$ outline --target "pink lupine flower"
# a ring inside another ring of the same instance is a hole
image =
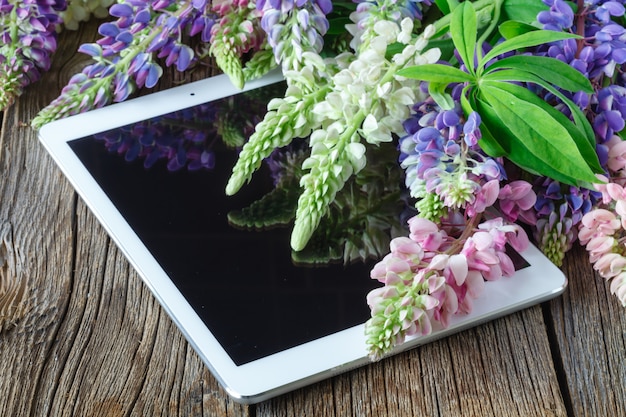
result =
[[[605,209],[598,208],[586,213],[581,219],[582,226],[579,230],[578,238],[584,246],[589,240],[599,235],[603,236],[614,234],[620,227],[620,221],[613,212]]]
[[[510,244],[516,251],[521,252],[527,248],[529,244],[529,240],[527,235],[523,228],[516,224],[507,223],[500,217],[491,219],[484,222],[479,225],[479,229],[489,231],[494,237],[498,236],[498,246],[499,250],[503,250],[506,243]],[[491,231],[502,233],[499,235],[495,234]]]
[[[418,264],[424,255],[424,251],[421,245],[407,237],[398,237],[393,239],[390,243],[390,248],[391,252],[396,254],[400,258],[409,260],[413,263]]]
[[[482,293],[484,289],[485,283],[481,273],[475,270],[469,270],[465,282],[467,289],[467,295],[470,296],[465,298],[478,298]]]
[[[626,141],[622,140],[619,136],[613,135],[608,141],[604,143],[608,148],[608,157],[607,166],[613,171],[618,171],[626,168]]]
[[[410,263],[391,254],[388,254],[385,258],[376,264],[370,273],[370,277],[388,285],[394,285],[398,282],[412,279],[413,273]]]
[[[427,251],[438,251],[448,235],[442,230],[432,221],[422,218],[416,216],[408,220],[410,231],[409,238],[420,244]]]
[[[600,235],[592,238],[587,244],[586,248],[589,253],[591,263],[597,262],[602,256],[612,251],[617,243],[616,239],[611,236],[604,236]]]
[[[454,279],[456,284],[460,286],[464,283],[467,277],[469,270],[467,260],[464,255],[458,254],[450,256],[448,264],[448,269],[451,273]]]
[[[474,201],[466,205],[466,211],[468,216],[472,217],[479,213],[484,212],[486,208],[492,206],[498,198],[500,189],[499,184],[499,180],[495,179],[489,181],[481,186],[480,190],[476,193]]]
[[[498,197],[500,210],[508,220],[514,222],[519,218],[527,224],[533,225],[537,222],[535,211],[531,209],[534,207],[537,197],[535,193],[532,189],[532,185],[528,182],[519,180],[510,183],[501,188]]]
[[[604,278],[611,278],[615,276],[624,271],[626,267],[626,258],[619,254],[615,253],[608,253],[602,256],[598,260],[594,265],[594,269]]]
[[[621,302],[624,307],[626,307],[626,272],[623,272],[618,275],[614,277],[611,283],[610,288],[611,293],[615,295]]]
[[[443,327],[448,327],[450,318],[456,313],[458,312],[459,304],[458,296],[452,287],[448,285],[444,285],[442,288],[432,295],[434,297],[439,301],[437,307],[433,312],[433,319],[441,323]]]
[[[606,191],[611,198],[616,201],[622,200],[626,200],[626,192],[622,186],[616,183],[611,182],[607,184],[606,185]]]
[[[514,275],[515,271],[515,267],[513,262],[509,256],[504,252],[497,252],[497,255],[501,263],[499,263],[503,276],[510,277]]]
[[[596,177],[598,178],[599,182],[594,184],[594,188],[602,194],[602,201],[605,205],[606,204],[610,203],[612,200],[611,196],[608,194],[607,189],[607,185],[609,182],[608,178],[606,176],[597,174]]]

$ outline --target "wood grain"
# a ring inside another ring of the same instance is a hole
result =
[[[614,295],[610,294],[608,283],[594,273],[587,260],[586,252],[579,247],[568,254],[564,268],[565,273],[570,277],[568,290],[564,296],[552,301],[549,306],[555,333],[555,347],[558,351],[566,382],[564,389],[571,402],[571,414],[578,416],[626,416],[626,312]]]
[[[565,269],[571,284],[566,294],[549,303],[529,309],[253,406],[240,406],[226,395],[84,204],[36,140],[36,133],[26,126],[37,111],[56,97],[71,75],[81,69],[86,59],[75,52],[80,43],[95,40],[97,24],[92,22],[75,33],[63,33],[51,71],[3,114],[0,150],[0,294],[0,415],[5,416],[502,416],[626,416],[626,365],[626,312],[608,291],[608,285],[594,274],[582,249],[568,254]],[[190,74],[165,73],[158,89],[206,76],[215,69],[203,66]],[[19,308],[2,309],[2,300],[13,297]]]

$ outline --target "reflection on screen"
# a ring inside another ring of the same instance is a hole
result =
[[[225,188],[239,150],[264,115],[268,101],[285,91],[282,82],[70,142],[70,146],[164,270],[236,364],[240,365],[363,323],[370,317],[365,295],[380,284],[368,277],[375,262],[387,253],[391,236],[407,234],[401,227],[406,216],[396,154],[390,146],[367,151],[367,166],[341,189],[305,250],[293,254],[288,243],[300,191],[301,164],[308,153],[307,141],[298,141],[272,154],[250,183],[234,196],[226,197]],[[510,250],[517,270],[529,265],[522,257]]]
[[[388,245],[389,231],[359,230],[359,224],[372,225],[376,219],[356,218],[360,207],[365,209],[371,196],[340,196],[320,234],[302,254],[292,254],[289,246],[291,198],[290,188],[298,177],[292,167],[303,150],[296,142],[286,154],[274,155],[246,187],[235,196],[227,197],[224,190],[236,158],[237,150],[265,111],[265,105],[284,85],[278,84],[191,108],[101,134],[72,141],[70,146],[236,364],[242,364],[365,322],[370,314],[364,297],[378,283],[368,277],[374,261],[371,255],[380,249],[372,246],[366,254],[361,248],[367,233],[386,235],[380,245]],[[397,207],[398,195],[393,195],[385,202],[377,198],[376,203]],[[342,224],[343,232],[353,232],[353,236],[336,236],[327,231],[342,231],[336,224]],[[351,184],[350,194],[358,194],[358,184]]]

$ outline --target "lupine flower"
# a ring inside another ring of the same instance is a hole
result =
[[[417,198],[416,207],[425,218],[435,220],[447,212],[440,207],[453,209],[464,208],[469,216],[484,212],[486,208],[494,204],[499,193],[499,181],[503,179],[501,165],[495,160],[484,155],[477,144],[480,136],[480,117],[472,113],[466,123],[461,116],[460,106],[453,110],[441,110],[430,97],[414,106],[416,113],[403,123],[408,134],[400,140],[400,164],[406,171],[406,184],[413,197]]]
[[[40,78],[42,73],[49,69],[51,56],[57,49],[56,26],[62,22],[59,15],[66,7],[66,1],[62,0],[42,2],[36,2],[27,0],[10,2],[6,0],[0,0],[0,111],[12,104],[15,99],[23,93],[25,87],[35,82]]]
[[[323,46],[323,37],[329,28],[329,24],[326,15],[332,11],[332,2],[328,0],[275,1],[262,0],[257,2],[257,9],[262,12],[261,26],[268,36],[268,42],[274,52],[276,62],[282,65],[284,69],[298,69],[302,66],[303,52],[307,51],[311,52],[320,53]]]
[[[604,278],[611,281],[610,289],[611,293],[616,295],[624,307],[626,307],[626,258],[624,254],[624,245],[623,240],[626,233],[626,190],[620,185],[613,183],[608,183],[595,187],[603,194],[603,203],[608,207],[613,207],[614,212],[601,207],[593,209],[583,216],[579,235],[581,243],[585,245],[589,255],[590,262],[594,264],[594,269]]]
[[[563,203],[558,207],[558,211],[551,211],[547,216],[539,218],[536,223],[535,236],[539,247],[550,260],[558,266],[562,265],[565,253],[571,249],[573,243],[577,237],[577,230],[574,226],[572,218],[568,216],[568,208],[567,203]]]
[[[481,295],[485,280],[495,280],[503,276],[511,276],[514,272],[513,262],[504,251],[508,242],[522,252],[529,243],[525,233],[519,226],[505,224],[499,217],[485,222],[477,229],[470,229],[471,234],[464,233],[459,237],[452,236],[442,227],[429,220],[419,217],[415,217],[409,220],[410,233],[408,237],[399,237],[391,241],[390,248],[391,252],[372,269],[371,276],[385,285],[372,291],[367,298],[371,311],[371,318],[366,324],[365,332],[370,356],[373,360],[379,359],[407,337],[417,335],[428,335],[432,330],[432,323],[437,322],[446,328],[452,315],[471,312],[473,299]]]
[[[200,16],[212,16],[206,1],[195,1],[189,0],[181,2],[165,1],[137,2],[132,0],[125,0],[112,6],[109,12],[117,21],[102,23],[98,32],[103,36],[94,44],[81,45],[79,51],[90,55],[95,62],[84,69],[81,74],[72,78],[59,97],[41,111],[32,122],[33,127],[38,127],[52,120],[81,112],[115,102],[125,101],[136,88],[155,86],[162,73],[162,69],[155,61],[155,54],[160,57],[167,57],[165,65],[176,65],[177,69],[182,71],[188,68],[194,60],[194,53],[191,48],[181,43],[180,39],[183,32],[197,23]]]
[[[235,86],[242,88],[246,80],[242,61],[242,57],[251,50],[256,51],[261,49],[261,45],[264,39],[258,22],[261,14],[249,0],[239,0],[235,1],[215,3],[212,10],[221,18],[211,27],[209,40],[210,46],[209,52],[214,56],[219,67],[228,75]]]
[[[504,185],[500,190],[498,197],[498,208],[508,221],[514,222],[519,219],[530,225],[535,225],[537,220],[535,212],[533,209],[537,200],[537,196],[533,190],[531,184],[525,181],[517,180]]]

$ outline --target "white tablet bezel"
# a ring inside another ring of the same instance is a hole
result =
[[[368,363],[362,324],[351,328],[240,366],[234,363],[173,283],[68,145],[68,141],[80,138],[238,93],[242,91],[234,87],[226,76],[220,75],[67,118],[43,126],[38,134],[41,142],[111,237],[223,387],[237,402],[255,403],[312,383]],[[411,339],[394,351],[399,352],[549,299],[563,292],[567,284],[566,276],[533,246],[522,254],[532,266],[516,272],[516,276],[486,283],[484,295],[474,303],[472,314],[454,317],[447,329],[436,328],[430,336]],[[282,80],[282,76],[277,70],[261,79],[247,83],[244,92]]]

